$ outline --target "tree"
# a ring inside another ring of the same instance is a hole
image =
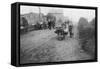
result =
[[[20,27],[24,27],[21,29],[21,32],[27,32],[28,30],[28,22],[26,18],[25,17],[21,17],[21,20]]]
[[[78,29],[80,29],[80,30],[86,27],[87,25],[88,27],[88,23],[87,19],[86,19],[82,17],[79,19],[78,25]]]
[[[22,21],[21,26],[27,27],[28,26],[28,22],[26,18],[24,17],[22,17]]]
[[[86,52],[91,55],[92,58],[94,58],[95,54],[95,19],[93,19],[89,24],[87,20],[88,19],[82,18],[80,18],[78,25],[78,30],[79,34],[78,32],[79,37],[79,41],[82,49]]]

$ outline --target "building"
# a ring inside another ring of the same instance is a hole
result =
[[[65,20],[66,19],[63,14],[63,10],[59,9],[52,9],[52,11],[51,9],[49,13],[56,17],[56,26],[58,26],[62,24]]]

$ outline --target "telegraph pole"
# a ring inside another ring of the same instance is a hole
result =
[[[39,6],[39,22],[41,19],[41,8]]]

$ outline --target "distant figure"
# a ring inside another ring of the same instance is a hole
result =
[[[42,27],[42,29],[46,29],[47,27],[47,26],[46,22],[43,22]]]
[[[52,22],[49,18],[48,23],[48,27],[51,31],[52,27]]]
[[[63,34],[68,35],[69,31],[69,25],[67,24],[65,24],[64,32],[66,32]]]
[[[43,22],[42,21],[38,22],[40,23],[40,29],[43,29]]]
[[[55,21],[52,21],[52,27],[54,30],[55,26]]]
[[[61,25],[64,31],[64,34],[65,36],[68,35],[69,31],[69,22],[66,21]]]
[[[69,25],[69,32],[71,39],[73,35],[72,29],[73,31],[73,24],[71,22]]]
[[[37,22],[35,26],[36,31],[37,30],[40,30],[41,28],[41,26],[39,22]]]
[[[48,28],[51,29],[50,26],[50,18],[48,21]]]
[[[61,24],[61,25],[64,30],[66,28],[66,24],[64,23]]]

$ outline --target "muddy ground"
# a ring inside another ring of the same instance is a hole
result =
[[[68,36],[66,36],[66,39],[62,41],[57,40],[57,34],[54,33],[55,30],[54,29],[52,30],[44,30],[32,31],[25,34],[21,35],[20,40],[21,43],[20,48],[21,52],[20,50],[20,63],[34,63],[47,62],[51,62],[66,61],[71,61],[84,60],[91,59],[91,56],[82,50],[79,44],[79,42],[77,36],[77,28],[74,28],[73,33],[74,31],[74,35],[73,38],[71,38]]]

